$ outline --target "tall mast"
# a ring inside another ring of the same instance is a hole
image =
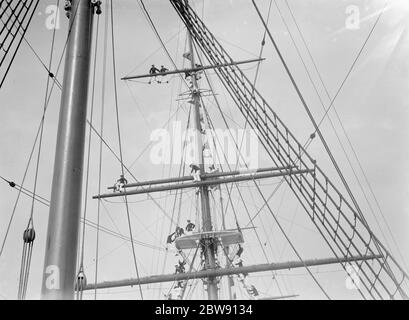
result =
[[[200,93],[196,71],[191,74],[193,87],[192,90],[192,98],[194,107],[193,118],[194,116],[193,127],[196,143],[195,160],[200,168],[201,174],[205,173],[204,159],[203,152],[202,130],[200,118],[200,110],[201,106],[200,97]],[[201,200],[202,224],[204,233],[213,229],[212,224],[210,208],[209,193],[208,186],[198,187]],[[215,244],[213,239],[204,239],[202,245],[205,261],[205,269],[215,269],[216,265],[215,252]],[[207,282],[208,300],[218,300],[218,289],[216,277],[208,277]],[[188,28],[188,41],[191,66],[192,69],[196,67],[193,46],[193,39]],[[186,0],[186,4],[188,4],[188,0]]]
[[[76,265],[82,196],[82,188],[85,136],[89,77],[92,36],[93,5],[91,0],[72,0],[71,8],[69,38],[66,55],[65,70],[61,102],[54,169],[49,219],[46,243],[46,248],[42,288],[42,299],[73,299],[76,274]]]

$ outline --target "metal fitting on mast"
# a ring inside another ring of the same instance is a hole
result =
[[[102,2],[100,1],[96,1],[92,3],[93,8],[94,6],[95,12],[98,16],[99,15],[102,13],[102,9],[101,8]]]

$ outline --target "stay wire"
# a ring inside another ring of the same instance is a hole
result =
[[[47,109],[49,88],[50,86],[50,78],[48,75],[47,80],[44,101],[42,119],[41,117],[40,133],[38,150],[36,163],[34,183],[31,210],[30,216],[27,228],[31,225],[31,227],[34,227],[33,223],[34,205],[35,201],[34,197],[36,193],[37,189],[38,176],[39,170],[40,161],[42,146],[44,127],[45,114]],[[52,35],[52,41],[51,45],[49,62],[48,69],[51,70],[53,59],[54,48],[55,44],[56,28],[54,28]],[[56,6],[59,7],[60,0],[57,0]]]
[[[177,67],[176,64],[169,52],[156,27],[145,5],[143,0],[142,0],[137,1],[137,2],[139,6],[143,11],[151,27],[162,46],[164,50],[170,61],[175,69],[176,71]],[[189,86],[186,80],[183,76],[183,75],[179,73],[179,75],[182,80],[185,84],[188,89],[190,87]]]
[[[336,170],[342,182],[354,205],[359,215],[362,219],[365,225],[368,226],[368,225],[358,204],[347,182],[326,141],[319,127],[322,122],[324,117],[319,124],[317,124],[294,78],[271,33],[257,5],[254,0],[251,0],[256,10],[258,15],[264,26],[275,49],[292,83],[294,88],[304,107],[315,129],[315,131],[318,135]],[[335,100],[352,71],[358,59],[370,37],[381,16],[382,12],[381,12],[366,40],[343,82],[338,92],[334,97],[333,101]],[[324,116],[326,116],[329,109],[328,108]],[[331,102],[330,108],[333,104]]]
[[[98,195],[101,191],[102,179],[102,159],[104,139],[103,137],[104,131],[105,102],[105,98],[107,77],[108,44],[109,24],[109,0],[106,0],[105,5],[104,35],[103,50],[103,61],[102,80],[101,103],[100,128],[100,132],[98,136],[100,140],[99,147],[99,155],[98,178]],[[95,265],[95,270],[94,281],[95,285],[94,294],[94,300],[98,299],[97,298],[97,289],[96,287],[98,279],[98,268],[99,246],[99,236],[101,208],[102,201],[98,198],[97,207],[97,230],[96,234]],[[88,122],[91,129],[95,130],[92,123]]]
[[[41,120],[39,125],[37,131],[34,141],[25,170],[23,176],[19,192],[15,201],[9,221],[7,226],[5,235],[3,239],[2,244],[0,251],[0,258],[3,253],[6,241],[7,241],[11,225],[14,219],[17,207],[20,198],[21,188],[23,188],[31,162],[40,132],[41,126],[43,120]],[[70,26],[65,44],[63,49],[61,55],[57,68],[55,76],[57,76],[59,72],[63,59],[71,33],[72,26]],[[51,88],[47,103],[47,110],[49,105],[53,90],[56,83],[54,80]],[[76,12],[75,11],[74,20],[76,16]]]
[[[44,127],[44,123],[45,113],[47,109],[47,100],[49,92],[50,86],[50,77],[47,77],[45,94],[43,107],[43,111],[41,120],[39,142],[38,146],[38,150],[36,162],[34,182],[33,193],[31,205],[30,216],[24,234],[31,228],[34,233],[34,215],[35,197],[37,189],[38,177],[40,161],[42,146]],[[20,300],[24,300],[26,296],[29,274],[30,270],[32,253],[33,248],[33,244],[34,239],[28,242],[24,237],[23,249],[21,263],[20,277],[19,282],[19,290],[18,295]],[[54,28],[52,35],[49,63],[49,69],[51,69],[53,58],[55,41],[56,29]],[[59,4],[59,0],[57,0],[57,7]]]
[[[113,0],[112,0],[110,2],[111,31],[112,51],[112,56],[114,84],[115,107],[116,115],[116,119],[118,138],[119,148],[119,152],[121,164],[121,170],[123,176],[124,174],[123,156],[122,145],[120,127],[119,112],[118,99],[118,95],[116,77],[116,64],[115,49],[114,26],[113,3]],[[129,207],[127,200],[127,196],[124,195],[127,215],[128,223],[130,238],[133,239]],[[136,257],[135,248],[132,240],[132,252],[136,273],[138,280],[139,278],[139,272]],[[141,284],[139,284],[139,289],[141,298],[143,301],[143,294]]]
[[[115,231],[103,226],[98,226],[98,224],[88,219],[81,218],[81,222],[85,221],[86,225],[91,227],[95,229],[99,228],[103,232],[116,238],[130,242],[130,238],[129,238],[122,234],[115,224],[117,231]],[[167,250],[163,247],[157,247],[151,244],[139,241],[134,239],[133,241],[137,244],[146,247],[157,250],[163,251]],[[39,203],[47,207],[50,207],[50,202],[47,198],[42,197],[37,194],[35,200]],[[26,190],[21,192],[31,199],[33,192],[27,189],[23,189]],[[103,202],[101,202],[102,205],[107,212],[108,212],[107,208],[103,204]],[[112,222],[113,222],[111,215],[108,215]],[[0,176],[1,179],[8,181],[2,177]]]
[[[79,268],[77,274],[77,281],[79,281],[80,274],[84,272],[84,261],[85,243],[86,227],[87,207],[87,203],[89,184],[90,159],[91,155],[92,130],[90,125],[88,136],[88,149],[86,171],[85,192],[82,231],[81,247],[80,256]],[[98,46],[99,32],[100,20],[100,15],[97,15],[96,38],[95,44],[94,55],[93,75],[92,86],[91,102],[90,119],[90,123],[93,124],[94,108],[95,97],[96,75],[97,64]],[[83,290],[82,286],[77,289],[77,298],[82,300],[83,294]]]
[[[396,240],[393,234],[382,210],[364,169],[355,149],[350,138],[334,105],[333,104],[333,109],[336,116],[353,154],[370,192],[375,202],[377,208],[387,228],[391,238],[402,260],[407,270],[407,266]],[[293,11],[287,0],[285,2],[304,45],[312,62],[321,84],[329,100],[332,101],[331,96],[316,62],[308,45],[301,29]],[[375,213],[372,207],[360,181],[352,166],[349,159],[348,160],[351,167],[358,182],[370,209],[373,214],[381,233],[384,237],[386,242],[389,247],[388,241],[382,230],[382,229],[375,215]]]

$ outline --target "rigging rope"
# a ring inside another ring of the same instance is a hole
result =
[[[319,126],[325,118],[342,88],[352,71],[361,54],[381,17],[383,12],[386,7],[387,3],[379,15],[376,21],[352,65],[338,91],[331,102],[319,124],[317,124],[294,78],[271,33],[259,10],[257,5],[254,0],[251,0],[259,16],[280,59],[303,105],[315,129],[314,133],[310,136],[311,138],[310,142],[311,142],[316,133],[317,133],[338,174],[360,217],[363,224],[369,229],[369,226],[361,210],[359,205],[350,188],[340,168],[319,128]],[[389,265],[385,262],[385,267],[391,272]],[[379,249],[379,245],[375,242],[375,246]]]
[[[13,207],[12,213],[7,226],[5,235],[3,239],[2,244],[0,251],[0,258],[4,250],[5,244],[7,240],[11,226],[15,216],[16,210],[20,197],[20,193],[25,193],[21,191],[25,182],[28,171],[34,152],[40,132],[43,119],[42,115],[40,123],[38,127],[34,141],[24,173],[20,187],[20,189]],[[72,25],[70,27],[66,41],[60,57],[60,59],[56,70],[55,77],[56,78],[59,72],[67,46],[70,37]],[[54,81],[51,88],[50,93],[48,97],[47,104],[47,110],[48,108],[53,91],[56,82]],[[76,11],[74,16],[76,17]]]
[[[0,82],[0,88],[1,88],[12,65],[28,28],[39,4],[39,0],[26,0],[22,1],[17,1],[15,7],[11,7],[12,1],[6,3],[6,9],[2,7],[3,2],[0,3],[0,8],[4,10],[0,13],[0,19],[3,23],[0,33],[0,47],[3,53],[0,59],[0,70],[2,74]],[[13,50],[12,54],[4,71],[1,68],[7,57],[10,50]],[[12,11],[5,24],[2,19],[7,10]],[[20,37],[13,49],[13,45],[19,32],[21,32]],[[11,34],[12,39],[8,41],[8,39]],[[14,34],[13,29],[17,29]]]
[[[286,5],[294,22],[294,23],[313,65],[315,71],[328,99],[333,105],[333,109],[338,121],[350,147],[354,157],[362,174],[370,192],[373,198],[386,227],[402,261],[407,268],[405,261],[393,234],[382,210],[375,194],[360,160],[349,136],[335,107],[334,102],[324,81],[321,73],[309,47],[297,20],[287,0],[285,0]],[[370,202],[364,189],[353,167],[351,162],[344,149],[340,140],[337,135],[337,137],[346,156],[349,164],[363,194],[372,214],[374,217],[380,231],[385,239],[387,245],[390,246],[386,237],[384,234]],[[325,107],[314,83],[308,71],[307,72],[312,83],[324,109],[326,111]],[[333,126],[328,114],[327,116],[332,126]],[[308,70],[305,64],[303,63],[306,70]],[[299,51],[294,41],[293,42],[297,49]],[[288,26],[286,25],[288,31],[290,32]]]
[[[77,300],[83,300],[83,291],[86,285],[86,277],[84,267],[84,259],[85,243],[86,227],[87,205],[89,182],[90,161],[91,153],[92,130],[90,125],[88,136],[88,149],[86,169],[86,174],[84,204],[83,218],[82,229],[82,235],[80,253],[79,266],[77,274]],[[96,76],[97,64],[98,46],[99,32],[100,20],[100,16],[98,13],[97,17],[97,21],[95,39],[94,59],[93,72],[92,87],[91,100],[90,121],[91,125],[93,123],[94,109],[95,94]],[[99,221],[98,219],[97,229],[99,229]]]
[[[239,226],[237,217],[236,212],[234,209],[233,203],[231,200],[231,192],[234,185],[239,193],[241,199],[245,208],[251,224],[254,226],[253,222],[242,195],[237,183],[234,183],[230,189],[226,186],[226,189],[228,193],[229,201],[227,202],[225,212],[227,210],[229,203],[231,204],[235,218],[237,227]],[[215,94],[214,95],[214,90],[209,77],[205,71],[205,76],[210,89],[213,94],[216,104],[221,115],[224,123],[227,129],[230,128],[223,113],[219,102]],[[236,150],[245,163],[244,158],[241,152],[242,143],[244,142],[244,134],[239,148],[236,141],[231,137],[235,142],[235,146]],[[267,262],[269,261],[262,245],[261,246],[261,241],[257,231],[254,227],[255,233]],[[266,30],[263,38],[262,45],[260,53],[260,58],[262,54],[265,41]],[[206,115],[210,124],[211,120],[206,108],[205,109]],[[259,68],[257,68],[256,77],[255,75],[254,84],[256,83]],[[277,287],[281,295],[282,293],[281,289],[277,280]],[[245,128],[248,123],[248,117],[246,117],[245,122]],[[270,4],[268,16],[268,20],[270,16],[271,1]],[[198,55],[200,63],[203,64],[201,57]],[[223,159],[228,163],[225,154]],[[229,170],[231,170],[231,168],[228,164]],[[237,162],[236,169],[237,169],[238,164]],[[196,51],[198,51],[196,47],[195,47]],[[273,276],[275,273],[273,270]],[[231,136],[230,129],[229,132]],[[255,185],[257,183],[254,181]],[[214,125],[213,128],[214,131]]]
[[[170,54],[155,25],[145,5],[143,0],[139,0],[137,3],[142,10],[150,25],[155,34],[163,48],[170,61],[175,69],[176,70],[178,69],[175,62]],[[183,75],[179,73],[179,76],[181,79],[185,84],[188,89],[190,87],[189,86],[186,80],[183,76]]]
[[[100,128],[100,134],[97,135],[100,137],[99,150],[99,155],[98,178],[98,194],[101,190],[102,170],[102,162],[103,146],[104,138],[103,140],[104,128],[105,99],[107,75],[108,38],[109,28],[109,0],[106,0],[105,5],[104,35],[103,50],[103,63],[102,80],[101,103]],[[100,214],[102,201],[98,198],[97,207],[97,227],[96,238],[95,261],[95,271],[94,280],[95,286],[98,282],[98,269],[99,247]],[[95,287],[94,294],[94,300],[98,299],[97,298],[97,290]],[[94,128],[92,124],[88,122],[90,126],[90,128]],[[95,129],[92,130],[96,131]]]
[[[235,186],[238,192],[241,202],[242,202],[248,217],[255,233],[257,239],[267,263],[271,263],[270,262],[261,241],[260,237],[254,224],[251,219],[250,213],[247,206],[241,191],[237,183],[232,184]],[[229,190],[228,186],[225,186],[228,193],[229,200],[226,205],[224,212],[227,212],[228,204],[230,203],[233,211],[236,224],[239,231],[240,228],[235,208],[232,201],[231,196],[232,189]],[[215,128],[206,109],[203,104],[204,110],[213,131],[214,133]],[[223,160],[226,161],[229,170],[232,170],[228,162],[228,160],[225,154],[223,154],[224,158]],[[283,294],[280,286],[276,278],[277,287],[281,295]],[[241,150],[237,148],[237,152],[242,156]],[[219,154],[216,152],[217,157],[219,158],[219,162],[221,163]],[[217,142],[221,143],[216,135]],[[272,270],[272,274],[274,275],[277,273]],[[229,128],[228,124],[225,122],[226,127]],[[258,185],[254,180],[254,182],[258,189]]]
[[[371,263],[365,260],[358,263],[361,274],[361,283],[371,297],[375,298],[374,293],[381,299],[385,297],[392,299],[399,297],[407,300],[408,275],[370,229],[364,221],[311,157],[257,90],[251,95],[253,88],[249,80],[238,66],[226,68],[221,68],[217,70],[219,78],[245,118],[249,113],[253,129],[258,129],[259,141],[274,163],[279,166],[296,165],[312,170],[311,174],[294,175],[284,176],[286,181],[335,256],[339,259],[339,254],[345,258],[349,257],[355,254],[362,256],[369,254],[383,256]],[[181,1],[171,0],[172,4],[187,26],[193,30],[195,40],[211,63],[224,63],[234,61],[228,54],[189,6],[184,6]],[[390,270],[390,263],[394,267],[395,273]],[[251,101],[248,96],[252,97]]]
[[[101,203],[103,207],[107,212],[109,217],[117,229],[118,233],[106,227],[99,225],[92,221],[87,219],[81,218],[81,222],[85,222],[86,225],[90,227],[95,229],[99,228],[103,232],[119,239],[125,240],[129,242],[131,241],[129,237],[127,237],[121,233],[113,221],[109,213],[107,208]],[[145,243],[134,239],[133,241],[137,244],[145,247],[157,250],[163,251],[167,250],[163,247],[157,247],[151,244]],[[35,200],[40,203],[50,208],[50,201],[36,194],[35,196]],[[18,191],[21,187],[13,182],[8,180],[1,176],[0,178],[6,182],[13,188],[14,188]],[[30,198],[34,195],[32,191],[24,188],[23,187],[21,192]]]
[[[124,171],[122,145],[121,139],[120,124],[119,115],[118,96],[116,74],[115,46],[114,29],[113,4],[113,0],[110,0],[110,6],[111,30],[112,52],[113,74],[115,103],[116,119],[118,138],[119,148],[119,152],[121,167],[122,176],[124,176]],[[125,203],[128,223],[130,238],[133,239],[129,208],[127,200],[127,196],[125,194]],[[132,253],[137,278],[139,281],[139,273],[134,244],[132,240],[131,244],[132,246]],[[141,284],[139,284],[139,289],[141,298],[143,301],[143,294]]]
[[[26,296],[29,275],[34,241],[35,237],[34,220],[34,214],[35,198],[37,189],[38,177],[43,138],[44,128],[44,121],[48,103],[48,96],[50,88],[50,77],[47,77],[46,87],[43,108],[43,112],[41,120],[39,140],[35,171],[34,183],[30,214],[26,229],[23,235],[23,248],[21,264],[19,286],[18,296],[19,300],[24,300]],[[56,30],[54,27],[52,35],[49,63],[49,69],[51,69],[53,58],[55,42]],[[58,6],[60,0],[57,0],[57,8]]]
[[[254,226],[253,222],[242,195],[237,183],[233,183],[229,191],[228,186],[225,186],[228,193],[229,201],[227,202],[225,212],[227,211],[229,203],[231,204],[237,226],[239,227],[237,216],[233,203],[231,199],[231,193],[233,186],[235,186],[240,196],[240,198],[245,208],[251,224]],[[207,72],[205,72],[205,77],[209,86],[210,90],[213,94],[213,96],[224,123],[227,129],[230,127],[227,122],[224,114],[222,110],[219,102],[215,94],[214,90]],[[228,131],[232,139],[235,143],[235,148],[239,155],[243,160],[247,167],[247,165],[241,152],[242,143],[244,142],[244,134],[243,136],[240,147],[237,144],[229,129]],[[261,241],[257,231],[254,227],[255,233],[262,250],[267,262],[270,262],[262,245],[261,246]],[[212,125],[213,129],[214,131],[214,127],[211,122],[211,120],[206,108],[204,108],[208,122]],[[265,41],[264,38],[265,38],[266,30],[263,39],[260,54],[260,58],[262,54]],[[282,291],[276,278],[277,287],[281,295]],[[260,68],[257,68],[256,77],[255,75],[254,83],[255,85],[257,78],[257,74]],[[225,159],[224,160],[228,165],[230,171],[231,169],[226,158],[226,155],[223,154]],[[199,62],[203,65],[203,61],[198,53]],[[248,121],[248,117],[246,117],[245,122],[244,128],[246,128]],[[270,4],[268,18],[269,19],[270,15],[271,1]],[[238,164],[237,162],[235,170],[237,169]],[[196,51],[198,51],[195,45],[194,46]],[[219,159],[220,164],[221,163],[220,158]],[[273,270],[273,276],[275,273]],[[216,155],[219,156],[217,152]],[[255,185],[257,183],[254,181]],[[203,106],[204,104],[202,99]]]

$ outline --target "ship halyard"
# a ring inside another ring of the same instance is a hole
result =
[[[379,0],[348,6],[335,1],[267,0],[100,0],[0,1],[0,99],[3,113],[0,119],[0,189],[0,260],[1,296],[20,299],[69,300],[113,299],[176,300],[390,299],[407,300],[409,294],[407,226],[403,222],[408,220],[406,179],[409,102],[406,95],[408,79],[409,31],[407,1],[395,0],[390,6]],[[155,309],[155,315],[187,317],[192,314],[236,314],[253,312],[251,303],[236,307],[210,302],[198,307],[161,303]]]

